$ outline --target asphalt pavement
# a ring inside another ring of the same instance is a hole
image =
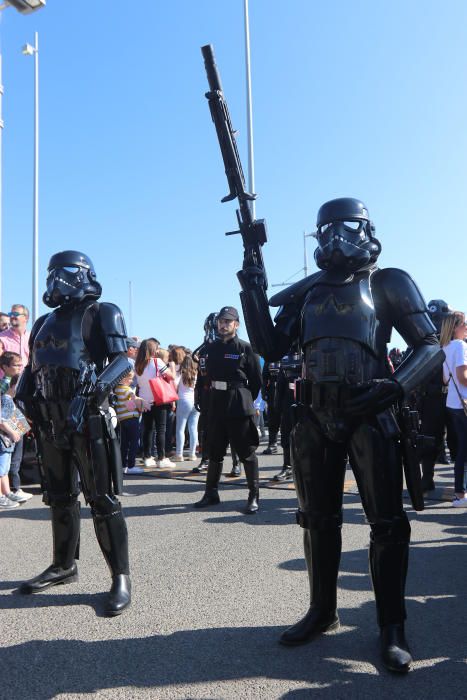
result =
[[[368,572],[368,529],[350,470],[345,485],[343,543],[338,599],[341,628],[299,648],[286,648],[277,644],[281,632],[307,612],[309,596],[299,528],[295,523],[296,498],[292,484],[273,485],[269,479],[281,466],[281,455],[261,458],[261,511],[250,517],[240,513],[246,499],[245,478],[222,480],[220,505],[206,510],[194,510],[191,504],[202,496],[204,477],[188,475],[193,463],[183,463],[172,472],[151,472],[126,479],[122,500],[129,530],[134,604],[117,619],[101,615],[111,579],[95,539],[88,507],[83,508],[79,582],[57,587],[34,596],[22,596],[14,591],[21,581],[35,575],[50,564],[51,538],[48,509],[42,503],[37,486],[27,487],[36,497],[13,511],[0,513],[0,583],[1,603],[0,700],[30,700],[103,698],[210,699],[361,699],[467,698],[466,635],[466,566],[467,509],[453,509],[449,503],[452,466],[438,466],[435,479],[438,487],[422,513],[416,513],[405,501],[413,531],[407,587],[407,634],[415,660],[412,671],[405,677],[391,675],[380,665],[374,600]],[[230,459],[225,460],[225,472],[230,471]]]

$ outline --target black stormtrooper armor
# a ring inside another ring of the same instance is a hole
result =
[[[336,588],[341,549],[342,495],[346,463],[349,455],[371,532],[370,564],[381,636],[383,662],[391,671],[404,672],[410,668],[411,657],[404,634],[405,607],[404,596],[410,529],[402,504],[402,472],[399,430],[392,407],[440,367],[443,357],[421,293],[409,275],[398,268],[379,269],[375,264],[381,248],[365,205],[356,199],[343,198],[325,203],[318,212],[315,259],[320,270],[274,296],[268,304],[280,307],[273,324],[269,314],[264,273],[246,254],[243,269],[238,275],[243,288],[241,296],[250,339],[255,350],[271,361],[281,358],[298,339],[304,357],[303,379],[298,382],[298,414],[291,438],[292,461],[299,506],[297,519],[304,532],[304,548],[311,589],[310,607],[305,617],[281,636],[282,643],[292,645],[304,643],[318,633],[332,629],[339,625],[336,608]],[[386,347],[394,327],[413,350],[393,375],[390,371]]]
[[[444,462],[449,464],[445,451],[444,435],[447,431],[447,438],[452,458],[457,446],[457,441],[454,429],[448,412],[446,408],[447,389],[444,385],[442,369],[436,372],[423,387],[420,393],[418,404],[421,420],[421,429],[423,433],[434,438],[433,445],[424,451],[421,462],[422,470],[422,485],[425,492],[433,491],[435,487],[434,479],[435,463],[440,454]],[[428,301],[428,311],[439,337],[443,320],[453,311],[443,299],[436,299]]]
[[[33,424],[40,452],[45,502],[51,507],[53,538],[53,564],[40,574],[20,587],[21,593],[35,593],[51,586],[76,581],[80,526],[78,472],[83,493],[91,508],[96,536],[112,576],[112,585],[106,608],[107,615],[118,615],[131,603],[127,531],[120,504],[115,495],[122,492],[122,473],[119,445],[107,411],[100,406],[113,387],[130,368],[126,355],[126,329],[120,309],[112,303],[97,303],[101,290],[92,263],[87,256],[76,251],[65,251],[56,254],[50,259],[44,303],[55,310],[38,319],[32,329],[30,341],[30,360],[18,384],[17,397]]]

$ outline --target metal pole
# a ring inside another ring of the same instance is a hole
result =
[[[248,188],[251,193],[255,193],[254,160],[253,131],[252,102],[251,85],[250,50],[249,17],[248,0],[244,0],[245,45],[246,73],[246,80],[247,94],[246,98],[247,104],[247,121],[248,143],[248,171],[249,177]],[[253,220],[255,217],[255,200],[249,202]]]
[[[306,246],[306,238],[307,236],[306,231],[303,231],[303,235],[304,255],[304,277],[306,278],[308,275],[307,251]]]
[[[130,279],[129,284],[129,329],[128,333],[130,337],[132,335],[133,325],[133,314],[132,303],[133,305],[132,298],[132,282]]]
[[[3,119],[2,110],[3,94],[4,90],[2,80],[2,57],[0,53],[0,310],[2,310],[2,287],[3,277],[2,254],[2,244],[3,246],[2,235],[3,230],[2,221],[2,197],[3,193],[2,188],[2,183],[3,155],[2,151],[3,131],[4,124]]]
[[[33,276],[32,322],[34,323],[38,317],[39,298],[38,291],[38,268],[39,232],[39,203],[38,199],[39,193],[39,53],[38,34],[36,31],[35,36],[34,59],[34,165],[33,207]]]

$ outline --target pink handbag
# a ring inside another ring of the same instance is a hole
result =
[[[149,380],[149,384],[153,397],[155,406],[173,403],[173,401],[178,401],[178,396],[172,379],[165,379],[163,374],[161,374],[158,368],[156,358],[154,361],[156,369],[156,377]]]

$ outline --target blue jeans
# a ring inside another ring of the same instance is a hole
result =
[[[195,453],[197,442],[197,429],[199,417],[199,412],[194,407],[192,403],[179,400],[177,404],[176,419],[176,455],[182,455],[183,451],[185,436],[185,428],[188,424],[190,451],[191,456]]]
[[[10,485],[12,490],[15,491],[19,490],[21,488],[20,477],[19,473],[22,461],[23,455],[24,438],[23,437],[15,444],[15,448],[12,454],[11,458],[11,462],[9,474]]]
[[[464,465],[467,460],[467,417],[462,409],[457,409],[447,408],[448,411],[452,419],[458,442],[457,451],[454,468],[454,475],[455,481],[454,488],[456,493],[464,493]]]

